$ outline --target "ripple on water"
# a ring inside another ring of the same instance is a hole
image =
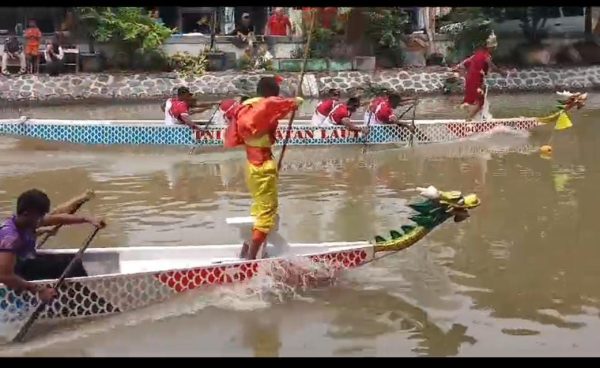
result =
[[[599,114],[589,102],[589,118],[573,113],[574,129],[555,135],[553,160],[542,160],[534,151],[550,137],[523,137],[500,133],[454,144],[380,150],[372,146],[366,154],[351,148],[328,147],[325,151],[291,149],[286,156],[281,177],[280,208],[282,233],[291,241],[360,240],[384,233],[408,222],[409,211],[405,204],[417,195],[406,188],[431,184],[446,190],[477,190],[484,202],[464,224],[446,223],[413,248],[352,271],[343,273],[333,286],[278,296],[250,295],[239,289],[206,291],[122,316],[48,331],[29,343],[11,350],[12,355],[70,352],[75,355],[147,354],[180,355],[209,354],[201,350],[208,345],[221,355],[260,355],[267,340],[271,355],[513,355],[596,354],[600,292],[597,286],[600,276],[594,262],[600,255],[595,247],[597,199],[592,188],[597,188],[599,127],[595,122]],[[187,152],[153,154],[101,153],[91,149],[42,151],[35,146],[19,144],[3,149],[0,137],[1,207],[5,216],[14,210],[15,195],[30,185],[45,189],[58,202],[77,190],[93,186],[99,195],[83,211],[109,216],[110,228],[95,241],[96,246],[160,246],[239,242],[238,234],[225,224],[225,217],[248,215],[250,199],[245,186],[243,153],[187,156]],[[503,96],[494,100],[502,114],[519,115],[514,106],[541,105],[529,96]],[[52,240],[52,246],[79,247],[87,229],[69,228]],[[242,315],[251,322],[265,316],[273,324],[268,327],[245,324]],[[255,352],[245,340],[262,344]],[[263,289],[275,288],[271,282],[264,282]]]

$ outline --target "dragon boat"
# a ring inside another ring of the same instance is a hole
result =
[[[585,105],[587,94],[565,92],[557,92],[564,99],[560,100],[554,113],[545,117],[494,118],[481,121],[466,122],[461,119],[404,120],[400,122],[413,126],[414,132],[397,124],[371,125],[368,134],[336,126],[324,127],[313,126],[309,120],[296,120],[290,132],[289,146],[363,145],[367,144],[374,145],[419,143],[420,144],[450,142],[488,132],[499,127],[505,127],[518,131],[527,131],[539,126],[553,123],[565,125],[565,120],[571,123],[565,113],[576,106],[578,110]],[[88,145],[159,146],[193,146],[200,149],[222,147],[225,130],[225,126],[210,125],[193,131],[184,126],[168,126],[161,120],[80,120],[30,119],[22,117],[18,119],[0,119],[0,134],[13,137],[26,137],[46,141]],[[287,133],[287,122],[282,121],[276,134],[277,144],[281,144]],[[353,121],[357,125],[361,126],[362,121]]]
[[[244,283],[259,276],[282,277],[281,281],[295,285],[310,285],[312,280],[333,280],[340,271],[367,264],[386,254],[403,250],[415,244],[436,228],[451,218],[456,222],[461,222],[470,216],[468,211],[480,205],[480,199],[474,194],[464,195],[459,192],[441,192],[431,186],[427,188],[418,188],[423,199],[409,205],[416,212],[410,219],[413,223],[402,226],[401,230],[391,231],[389,240],[377,235],[374,241],[303,244],[288,244],[276,230],[269,235],[260,259],[251,261],[238,258],[241,243],[230,245],[100,248],[90,248],[84,254],[75,274],[69,276],[59,289],[57,298],[45,306],[39,317],[41,322],[48,322],[104,316],[125,312],[158,303],[190,290]],[[0,336],[8,340],[12,339],[39,302],[35,296],[27,291],[17,292],[0,284]],[[69,261],[75,256],[77,249],[43,249],[38,252],[41,258]],[[251,237],[252,217],[227,218],[227,223],[238,228],[242,239]],[[37,284],[52,286],[56,280],[33,280]]]
[[[50,142],[59,142],[88,145],[159,146],[194,146],[199,149],[222,147],[225,126],[210,125],[194,131],[184,126],[166,126],[162,120],[83,120],[77,121],[42,119],[1,119],[0,124],[0,133],[7,136],[32,138]],[[448,142],[487,132],[495,128],[502,126],[521,131],[526,131],[543,124],[536,118],[508,118],[468,123],[459,119],[414,120],[415,133],[398,125],[372,125],[368,134],[358,131],[352,131],[342,126],[321,127],[315,126],[306,120],[296,120],[291,130],[288,145],[297,146],[364,145],[407,144],[411,142],[422,144]],[[287,134],[287,123],[282,121],[276,135],[279,145]],[[412,121],[405,119],[404,123],[412,125]],[[360,126],[360,121],[353,122]],[[206,123],[199,120],[200,125]]]

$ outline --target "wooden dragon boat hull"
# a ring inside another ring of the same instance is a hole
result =
[[[16,119],[10,120],[0,120],[0,134],[13,137],[26,137],[51,142],[59,142],[88,145],[161,146],[194,146],[198,149],[207,148],[222,147],[225,127],[212,125],[193,132],[186,126],[167,126],[161,121],[75,121],[39,119],[33,119],[22,122]],[[422,144],[454,141],[488,132],[495,128],[504,127],[519,131],[527,131],[541,124],[536,118],[509,118],[505,119],[494,119],[483,122],[467,122],[457,119],[415,120],[415,133],[397,125],[372,125],[366,137],[362,132],[350,131],[344,127],[319,127],[312,125],[307,121],[299,121],[293,126],[288,145],[296,146],[364,145],[407,144],[411,142]],[[281,124],[277,133],[278,145],[282,143],[287,131],[287,124]]]

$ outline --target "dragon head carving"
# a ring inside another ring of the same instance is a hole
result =
[[[461,222],[470,216],[469,211],[479,206],[481,202],[477,195],[473,194],[464,195],[460,192],[456,191],[443,192],[438,190],[432,186],[426,188],[417,188],[421,195],[426,200],[408,205],[418,213],[410,217],[414,224],[401,226],[402,231],[394,230],[390,232],[391,239],[387,240],[380,236],[375,237],[375,251],[396,251],[404,249],[414,244],[421,239],[436,227],[452,217],[456,223]]]

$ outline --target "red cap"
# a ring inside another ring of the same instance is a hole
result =
[[[219,106],[220,110],[224,112],[230,109],[236,102],[234,99],[226,99],[221,102]]]
[[[277,75],[274,77],[277,84],[280,85],[281,85],[281,84],[284,80],[284,78],[278,75]]]

